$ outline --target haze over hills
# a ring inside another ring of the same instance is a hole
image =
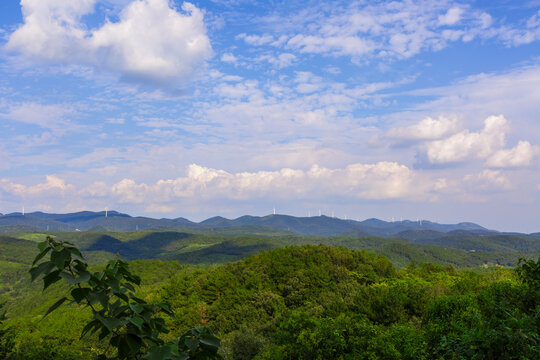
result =
[[[168,230],[189,229],[193,231],[201,231],[266,233],[293,234],[325,236],[338,236],[361,237],[365,236],[398,237],[413,241],[441,238],[449,235],[464,236],[492,235],[500,232],[487,229],[477,224],[466,222],[455,224],[441,224],[429,221],[412,221],[408,220],[389,222],[377,219],[368,219],[363,221],[347,220],[327,216],[299,217],[285,215],[251,216],[247,215],[234,219],[228,219],[221,217],[213,217],[197,223],[184,218],[168,219],[164,218],[158,219],[146,217],[135,217],[115,211],[99,212],[84,211],[75,213],[57,214],[39,212],[25,213],[13,213],[0,216],[0,232],[15,229],[58,231],[110,231],[119,232],[143,230]]]

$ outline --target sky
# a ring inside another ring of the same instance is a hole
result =
[[[423,219],[445,223],[470,221],[501,231],[540,232],[540,1],[483,0],[473,1],[428,0],[382,1],[295,1],[57,0],[1,0],[0,5],[0,213],[40,211],[61,213],[85,210],[116,210],[134,215],[199,220],[218,215],[228,217],[276,213],[303,216],[323,214],[350,219]]]

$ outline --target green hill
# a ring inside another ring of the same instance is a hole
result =
[[[143,282],[136,295],[150,301],[163,301],[169,304],[175,315],[174,319],[167,320],[171,339],[192,326],[207,325],[221,338],[228,357],[232,359],[411,359],[496,358],[500,359],[537,358],[540,353],[537,346],[539,313],[534,310],[540,300],[534,271],[540,264],[530,265],[520,278],[511,270],[495,267],[478,272],[460,271],[451,266],[444,267],[432,264],[418,264],[399,270],[385,257],[371,252],[321,245],[305,245],[266,250],[238,261],[204,268],[182,265],[177,261],[139,260],[130,263],[132,271],[141,275]],[[40,283],[30,283],[27,278],[13,285],[9,293],[0,294],[0,300],[8,300],[8,331],[0,343],[0,349],[10,359],[92,359],[101,346],[98,337],[78,338],[90,310],[65,306],[43,319],[41,315],[53,302],[67,291],[66,284],[56,284],[42,293]],[[211,254],[239,255],[234,247],[225,242],[219,244],[224,248]],[[397,253],[396,243],[389,240],[384,246]],[[258,245],[245,239],[246,247]],[[210,249],[213,245],[193,252]]]

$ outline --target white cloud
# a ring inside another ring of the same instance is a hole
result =
[[[279,69],[282,69],[288,67],[292,65],[296,59],[296,56],[292,54],[288,53],[283,53],[275,57],[269,57],[268,59],[269,63],[270,63]]]
[[[253,200],[258,198],[275,197],[286,199],[304,198],[308,196],[315,199],[330,196],[343,196],[361,199],[385,199],[426,197],[433,185],[421,181],[420,177],[406,166],[391,162],[381,162],[373,164],[353,164],[341,169],[329,169],[315,165],[306,171],[287,168],[274,171],[263,171],[230,173],[223,170],[208,168],[193,164],[189,166],[185,177],[168,180],[160,180],[152,185],[137,183],[131,179],[125,179],[109,187],[108,194],[125,203],[166,202],[181,198],[214,199]],[[94,183],[82,192],[93,195],[103,195],[106,187],[101,183]]]
[[[112,124],[116,124],[120,125],[125,123],[125,118],[119,117],[113,118],[115,117],[111,117],[106,119],[106,122]]]
[[[326,86],[322,78],[316,76],[310,72],[297,72],[296,76],[295,81],[298,85],[296,87],[296,91],[303,94],[312,93],[320,90]]]
[[[425,51],[438,51],[446,47],[452,42],[469,42],[476,38],[486,40],[490,39],[503,42],[510,46],[517,46],[540,40],[540,11],[527,18],[510,25],[505,25],[505,19],[494,20],[491,15],[483,11],[475,9],[474,4],[458,4],[452,0],[429,1],[416,1],[400,0],[375,2],[354,1],[328,6],[314,6],[286,17],[271,15],[261,19],[265,26],[263,35],[243,34],[239,37],[249,44],[257,46],[274,46],[304,53],[314,53],[335,56],[350,56],[356,64],[365,64],[373,57],[386,59],[409,58]],[[275,33],[268,33],[269,23],[276,29]]]
[[[154,83],[177,87],[188,81],[204,66],[204,62],[212,53],[210,42],[207,36],[202,12],[192,4],[185,2],[182,6],[182,13],[171,7],[167,0],[134,0],[122,9],[117,22],[106,21],[104,25],[95,29],[88,29],[82,21],[83,16],[93,13],[97,0],[83,0],[74,2],[69,0],[22,0],[22,7],[24,23],[10,35],[6,48],[30,58],[43,60],[56,64],[73,64],[93,67],[99,70],[114,72],[127,79]]]
[[[426,153],[429,161],[436,164],[459,162],[471,158],[477,158],[484,159],[491,155],[497,150],[504,146],[505,142],[505,134],[508,130],[508,123],[504,116],[501,115],[497,116],[491,116],[486,119],[484,123],[484,128],[479,132],[472,132],[465,130],[447,138],[430,142],[426,144]]]
[[[234,54],[230,53],[224,53],[221,57],[221,61],[228,63],[237,63],[238,60]]]
[[[438,21],[440,25],[454,25],[460,21],[462,17],[463,11],[461,8],[457,7],[451,7],[445,14],[438,17]]]
[[[248,35],[244,33],[241,34],[235,37],[238,39],[242,39],[247,43],[251,45],[259,46],[268,44],[274,41],[274,37],[273,36],[268,34],[260,35]]]
[[[335,53],[339,55],[363,55],[376,49],[376,46],[374,42],[369,40],[351,36],[337,36],[327,37],[308,35],[298,34],[290,39],[287,43],[287,47],[305,53]]]
[[[457,117],[451,117],[439,116],[438,120],[431,117],[427,117],[415,124],[407,127],[398,128],[394,128],[388,131],[385,135],[387,138],[405,141],[418,140],[432,140],[439,139],[450,134],[457,132],[460,128],[460,124]]]
[[[326,7],[314,7],[286,18],[271,16],[263,20],[275,24],[276,29],[284,29],[283,33],[256,35],[242,34],[241,38],[250,44],[260,46],[268,45],[282,47],[304,53],[314,53],[351,56],[355,62],[361,63],[371,56],[386,58],[408,58],[424,51],[437,51],[445,47],[452,41],[469,41],[483,34],[491,24],[490,15],[473,9],[468,5],[455,6],[452,1],[403,1],[381,2],[352,1],[343,6],[337,5]],[[271,40],[279,37],[280,42]]]
[[[207,136],[212,136],[232,142],[238,142],[247,144],[274,141],[284,146],[292,141],[308,138],[317,138],[319,143],[353,142],[358,145],[359,138],[365,136],[366,127],[351,115],[352,109],[371,106],[376,100],[378,91],[393,87],[396,83],[369,83],[356,87],[348,87],[344,84],[325,81],[309,72],[296,72],[293,79],[287,78],[283,81],[273,82],[244,81],[235,83],[219,83],[214,86],[212,91],[220,98],[220,102],[201,102],[198,107],[193,107],[192,124],[181,124],[182,129]]]
[[[479,125],[478,121],[494,114],[503,114],[507,118],[512,120],[512,132],[514,136],[513,141],[540,139],[540,128],[534,125],[538,118],[538,105],[540,101],[540,66],[536,64],[516,68],[508,71],[497,73],[483,73],[467,77],[448,86],[424,89],[412,91],[406,94],[410,96],[426,97],[430,100],[413,106],[410,112],[399,112],[393,115],[394,121],[398,122],[402,119],[421,116],[429,116],[434,113],[447,114],[458,113],[464,123]]]
[[[109,193],[109,188],[106,184],[106,183],[99,181],[100,182],[95,182],[81,190],[79,193],[82,195],[84,195],[92,197],[104,197],[108,195]]]
[[[508,45],[517,46],[530,43],[536,41],[540,40],[540,10],[534,14],[527,20],[525,28],[517,28],[513,26],[504,26],[496,30],[493,34],[497,36],[507,43]]]
[[[149,213],[170,213],[174,211],[175,209],[173,206],[156,204],[151,204],[145,207],[145,211]]]
[[[32,102],[28,102],[9,106],[7,112],[3,113],[0,112],[0,118],[38,126],[44,129],[48,129],[54,131],[55,134],[60,135],[65,133],[71,130],[75,130],[79,127],[72,122],[68,118],[76,113],[71,107],[57,104],[47,105]]]
[[[509,167],[521,167],[530,165],[535,154],[539,154],[539,148],[533,146],[527,141],[519,141],[517,145],[510,149],[503,149],[496,152],[487,159],[486,164],[487,166],[492,167],[504,168]]]
[[[511,181],[503,174],[498,170],[491,170],[487,169],[478,173],[465,175],[463,179],[469,191],[473,194],[476,192],[480,191],[484,192],[488,191],[507,190],[513,188]]]
[[[74,190],[74,186],[70,184],[66,184],[64,180],[55,175],[47,175],[45,183],[41,183],[31,186],[27,186],[20,184],[14,183],[7,179],[0,179],[0,189],[11,194],[23,197],[52,196],[64,195],[68,191]]]

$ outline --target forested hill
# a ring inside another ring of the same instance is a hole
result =
[[[539,284],[537,280],[540,263],[529,262],[519,272],[494,266],[475,273],[431,264],[412,265],[402,270],[397,270],[387,258],[370,252],[318,245],[306,245],[265,251],[237,262],[205,268],[198,268],[156,260],[139,260],[130,263],[131,269],[142,277],[143,286],[136,291],[139,298],[167,303],[176,317],[166,320],[172,339],[191,327],[201,325],[208,326],[222,339],[228,358],[236,360],[261,359],[271,360],[376,359],[540,359],[538,327]],[[97,335],[80,338],[81,330],[90,317],[90,309],[68,305],[43,318],[45,310],[68,291],[66,284],[56,283],[43,293],[41,283],[30,283],[27,277],[11,283],[9,290],[0,296],[0,300],[9,300],[6,304],[8,320],[0,325],[0,358],[15,359],[92,359],[107,349]]]
[[[465,232],[470,235],[491,235],[497,232],[469,222],[464,222],[456,224],[441,224],[425,220],[421,221],[414,221],[406,220],[389,222],[377,219],[369,219],[361,221],[347,220],[325,216],[297,217],[285,215],[251,216],[243,216],[236,219],[228,219],[221,217],[214,217],[198,223],[183,218],[169,219],[156,219],[145,217],[135,217],[114,211],[95,212],[86,211],[77,213],[61,214],[50,214],[41,212],[23,213],[14,213],[0,216],[0,232],[16,230],[67,231],[86,230],[101,231],[112,231],[116,232],[146,230],[181,230],[205,232],[218,232],[295,234],[325,236],[333,236],[337,235],[359,237],[366,236],[399,237],[401,233],[407,236],[415,232],[430,232],[430,237],[440,237],[449,232]]]
[[[492,265],[515,266],[519,258],[527,256],[535,256],[540,253],[540,239],[524,236],[498,234],[475,236],[466,231],[443,233],[432,231],[412,231],[401,234],[402,238],[396,238],[340,236],[329,237],[271,233],[230,233],[234,227],[226,227],[224,233],[214,229],[207,233],[198,233],[193,229],[186,231],[160,231],[110,232],[92,231],[70,232],[41,232],[22,230],[9,232],[0,237],[0,259],[12,261],[9,257],[18,257],[34,250],[36,241],[43,241],[48,234],[59,240],[72,242],[83,250],[87,256],[104,259],[111,258],[118,254],[125,260],[148,259],[159,259],[174,260],[191,264],[214,264],[238,260],[260,251],[294,245],[321,244],[344,247],[357,250],[370,250],[387,257],[398,267],[405,267],[411,262],[430,262],[444,265],[449,264],[458,267]],[[245,232],[248,227],[241,227]]]

